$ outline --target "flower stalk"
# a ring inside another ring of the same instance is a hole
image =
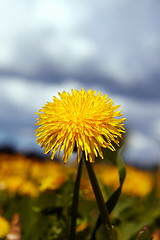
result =
[[[77,174],[74,188],[73,197],[71,213],[71,223],[69,236],[69,240],[75,240],[76,238],[76,222],[78,206],[79,192],[80,185],[80,181],[82,173],[82,170],[83,160],[81,157],[81,160],[80,160]]]
[[[109,240],[115,240],[115,237],[112,225],[110,221],[109,214],[106,206],[104,200],[102,193],[99,186],[98,181],[95,174],[91,163],[85,160],[86,166],[90,180],[95,196],[97,202],[101,217],[102,221],[106,231],[106,239]]]

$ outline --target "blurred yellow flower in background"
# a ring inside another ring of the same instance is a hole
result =
[[[135,196],[143,197],[150,193],[154,187],[154,179],[152,173],[148,171],[140,170],[134,167],[128,166],[126,166],[126,176],[122,189],[122,193]],[[99,164],[95,166],[96,168],[98,177],[99,177],[103,184],[113,187],[114,189],[118,187],[119,185],[119,177],[117,168],[115,166],[102,164]]]
[[[57,189],[65,182],[66,178],[61,175],[63,174],[58,174],[60,173],[56,174],[52,176],[47,177],[41,180],[40,183],[40,191],[53,190]]]
[[[11,155],[4,154],[0,154],[0,191],[4,191],[12,195],[17,194],[22,195],[27,195],[31,197],[36,197],[42,192],[50,190],[55,190],[59,188],[62,184],[66,182],[69,176],[75,179],[77,169],[75,164],[69,168],[65,165],[60,162],[50,161],[36,161],[28,158],[22,155],[15,154]],[[130,166],[126,166],[126,178],[122,190],[123,193],[129,195],[143,197],[150,193],[153,188],[157,187],[157,196],[159,193],[159,172],[153,175],[152,171],[146,171],[135,168]],[[119,186],[119,175],[116,166],[107,164],[95,164],[95,169],[100,182],[106,186],[115,189]],[[81,181],[81,187],[82,195],[87,199],[94,199],[94,194],[90,182],[84,171]]]
[[[63,164],[51,161],[37,161],[29,159],[22,155],[15,154],[11,156],[6,154],[0,154],[0,191],[4,191],[12,195],[18,194],[24,196],[22,195],[27,195],[31,197],[35,197],[39,195],[40,192],[48,190],[53,190],[57,189],[66,181],[69,174],[67,168]]]
[[[38,189],[36,184],[32,181],[28,180],[24,180],[21,185],[19,189],[18,188],[18,193],[21,195],[26,195],[31,197],[35,197],[38,196],[39,192],[39,189]]]
[[[130,166],[127,166],[126,169],[126,177],[122,190],[122,192],[127,194],[129,193],[130,195],[143,197],[149,194],[152,190],[154,186],[154,179],[152,174],[148,171],[143,171]]]
[[[1,216],[0,217],[0,238],[3,238],[8,234],[9,230],[9,223],[6,219]]]
[[[23,176],[16,176],[12,175],[14,176],[8,176],[7,178],[7,175],[4,179],[5,185],[5,189],[10,193],[16,193],[21,186],[24,180],[22,177]]]
[[[110,186],[114,188],[117,188],[119,185],[119,178],[118,171],[116,167],[112,165],[102,164],[96,164],[95,167],[97,174],[99,178],[102,182],[104,184],[108,186]]]
[[[160,229],[157,229],[153,234],[153,240],[160,240]]]
[[[38,181],[38,179],[42,178],[44,174],[46,171],[43,170],[42,172],[42,167],[44,170],[44,163],[42,162],[41,162],[36,161],[32,162],[32,164],[29,170],[30,170],[29,174],[30,172],[30,177],[33,179]]]
[[[95,196],[93,191],[92,186],[89,180],[90,179],[82,178],[80,186],[82,193],[83,197],[86,199],[90,200],[94,200],[95,198]]]
[[[41,163],[41,171],[41,175],[38,180],[39,187],[40,191],[53,190],[58,189],[67,179],[68,174],[66,170],[65,166],[60,163],[54,162],[44,162],[46,163]],[[45,169],[45,171],[42,170],[43,169]]]

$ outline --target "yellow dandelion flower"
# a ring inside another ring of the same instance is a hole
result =
[[[5,183],[5,187],[8,192],[12,194],[15,194],[21,186],[24,180],[21,176],[16,176],[12,175],[14,176],[10,176],[5,179],[4,178]]]
[[[48,190],[55,190],[59,188],[66,180],[67,179],[63,176],[61,175],[63,174],[57,174],[55,175],[54,173],[54,176],[50,176],[45,178],[40,181],[40,188],[39,186],[41,192]]]
[[[118,171],[116,167],[111,165],[99,164],[101,165],[97,165],[95,166],[96,170],[97,174],[98,172],[98,176],[104,185],[110,186],[114,188],[117,188],[119,185],[119,178]]]
[[[139,170],[139,169],[130,166],[126,166],[126,176],[122,189],[122,193],[125,194],[129,195],[134,196],[144,197],[151,192],[154,186],[154,183],[152,174],[148,171]],[[115,189],[119,186],[119,177],[117,168],[113,166],[103,165],[105,164],[96,166],[96,172],[97,172],[100,179],[104,185],[112,187]]]
[[[53,159],[56,152],[64,150],[63,159],[65,164],[72,153],[73,153],[75,146],[77,147],[77,161],[79,161],[82,150],[85,152],[85,158],[91,162],[94,162],[95,156],[99,156],[103,159],[102,147],[111,149],[113,151],[115,150],[113,143],[119,145],[119,137],[122,137],[122,133],[125,132],[123,125],[125,118],[119,118],[123,115],[119,109],[120,105],[114,105],[113,101],[106,95],[102,95],[102,93],[91,90],[86,91],[83,89],[79,90],[71,90],[71,93],[65,92],[59,93],[59,98],[53,97],[53,102],[47,102],[38,113],[39,117],[36,124],[39,126],[36,131],[37,141],[44,149],[44,153],[46,154],[52,151],[51,159]]]
[[[67,179],[68,175],[66,169],[62,164],[54,162],[45,162],[42,166],[41,171],[42,172],[43,172],[38,180],[39,186],[40,191],[55,190],[59,188]],[[42,169],[46,168],[44,172]]]
[[[127,171],[126,177],[122,190],[123,193],[135,196],[144,197],[149,194],[152,190],[154,186],[154,183],[152,174],[149,172],[140,170],[133,167],[128,166],[126,169]]]
[[[1,216],[0,217],[0,238],[5,238],[3,237],[7,236],[7,235],[9,231],[9,224],[7,220]]]
[[[24,180],[21,185],[19,189],[18,188],[18,193],[21,195],[27,195],[31,197],[35,197],[38,196],[38,186],[33,182],[29,180]]]

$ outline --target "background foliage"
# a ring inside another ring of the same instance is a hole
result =
[[[11,224],[13,216],[18,213],[20,218],[19,223],[20,232],[23,240],[57,240],[67,240],[71,217],[71,207],[75,176],[77,169],[77,165],[65,165],[60,162],[51,161],[47,159],[40,160],[35,158],[28,157],[18,154],[3,154],[0,154],[0,214]],[[147,170],[139,169],[126,165],[126,178],[123,185],[122,193],[116,206],[111,214],[111,219],[120,240],[150,240],[154,236],[155,240],[159,239],[158,236],[160,228],[160,194],[159,190],[160,180],[160,172],[158,168]],[[99,213],[92,189],[84,166],[81,184],[77,223],[77,240],[82,239],[89,240],[98,217]],[[94,168],[100,184],[106,202],[119,185],[119,180],[118,171],[113,159],[94,164]],[[105,234],[102,225],[96,233],[96,240],[104,239]],[[5,239],[5,236],[0,239]]]

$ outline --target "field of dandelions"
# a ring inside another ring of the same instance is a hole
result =
[[[7,240],[123,240],[160,240],[160,170],[158,166],[151,169],[147,169],[138,168],[124,164],[123,157],[123,143],[119,144],[119,139],[125,131],[123,125],[125,118],[120,118],[122,115],[118,105],[114,106],[112,100],[94,91],[90,90],[86,93],[83,89],[79,91],[73,90],[71,94],[64,92],[60,95],[61,99],[54,98],[53,102],[47,104],[40,110],[38,122],[39,127],[36,131],[37,140],[44,148],[44,157],[32,156],[16,153],[0,152],[0,240]],[[64,150],[63,156],[55,154],[58,148]],[[45,154],[51,152],[51,156]],[[72,161],[68,158],[72,155]]]
[[[57,161],[52,161],[48,158],[42,159],[27,157],[20,154],[14,154],[0,153],[0,160],[0,239],[11,239],[9,234],[19,234],[20,237],[15,239],[30,240],[38,240],[42,239],[49,240],[59,239],[60,240],[67,239],[70,222],[72,198],[75,178],[77,168],[76,164],[72,165],[65,165],[61,162]],[[127,174],[123,186],[121,196],[111,215],[111,219],[118,233],[119,239],[125,240],[140,239],[153,239],[149,236],[154,236],[153,240],[159,240],[160,222],[160,173],[159,169],[143,170],[126,165]],[[98,214],[98,210],[94,195],[85,169],[84,168],[80,186],[79,205],[78,209],[76,233],[77,239],[90,239],[92,230],[95,224]],[[119,186],[118,171],[112,160],[108,161],[103,160],[100,164],[95,164],[95,170],[105,199],[109,198],[110,194]],[[98,239],[104,239],[103,227],[100,227],[96,235]],[[146,233],[144,238],[137,237],[137,233],[144,229]],[[14,219],[18,216],[18,222],[14,223]]]

